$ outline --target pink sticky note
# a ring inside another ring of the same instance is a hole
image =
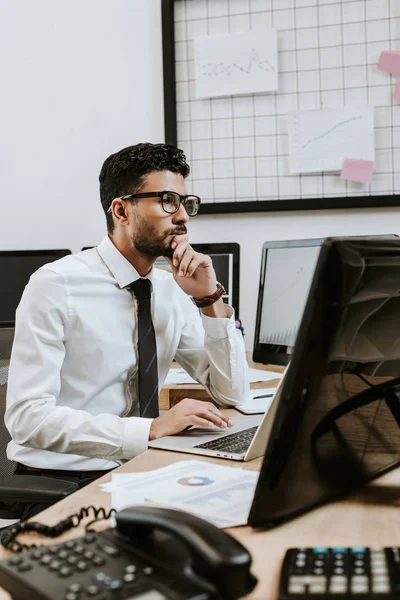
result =
[[[394,89],[393,94],[393,99],[397,101],[400,101],[400,81],[399,79]]]
[[[364,183],[368,183],[371,181],[373,172],[374,162],[365,160],[357,159],[350,159],[346,158],[343,162],[341,174],[341,178],[350,181]]]
[[[393,74],[400,75],[400,51],[382,51],[378,62],[377,69]]]

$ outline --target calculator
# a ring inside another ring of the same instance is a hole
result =
[[[400,600],[400,547],[367,547],[355,546],[353,547],[321,547],[289,549],[286,553],[281,572],[279,591],[279,600],[326,600],[330,598],[337,600],[341,599],[374,600]]]

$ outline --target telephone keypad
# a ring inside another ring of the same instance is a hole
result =
[[[62,600],[83,600],[91,598],[95,600],[131,600],[142,597],[151,589],[152,593],[166,600],[209,600],[210,596],[191,582],[160,567],[154,566],[142,556],[136,556],[136,552],[127,547],[117,547],[114,542],[116,534],[105,531],[100,533],[87,535],[75,541],[68,541],[61,544],[32,549],[0,562],[0,585],[9,591],[15,600],[23,600],[33,596],[39,600],[53,600],[58,597]]]

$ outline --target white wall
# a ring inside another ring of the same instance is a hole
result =
[[[240,316],[244,326],[246,347],[249,352],[253,349],[253,344],[262,246],[265,241],[275,240],[317,238],[335,235],[356,235],[393,233],[400,234],[400,209],[351,209],[347,210],[310,211],[239,214],[197,216],[189,222],[190,240],[195,243],[236,242],[240,244],[241,259],[240,264]],[[189,189],[189,193],[197,191]]]
[[[1,184],[0,249],[69,248],[75,252],[83,246],[96,244],[105,233],[105,218],[99,201],[98,177],[103,160],[114,151],[140,141],[164,142],[161,24],[160,0],[0,0],[0,71],[1,79],[0,112],[0,180]]]

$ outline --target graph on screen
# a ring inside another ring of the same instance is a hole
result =
[[[277,33],[275,29],[264,29],[266,30],[221,35],[201,36],[194,39],[194,51],[196,71],[196,96],[200,98],[252,93],[278,90],[278,66]]]
[[[293,346],[295,341],[319,253],[319,246],[271,249],[268,252],[265,277],[260,330],[260,343]]]
[[[336,171],[341,170],[344,159],[360,159],[374,161],[374,123],[372,107],[364,107],[356,108],[349,106],[316,109],[315,110],[295,111],[289,113],[288,118],[289,146],[289,169],[291,174],[308,173],[323,171]]]

